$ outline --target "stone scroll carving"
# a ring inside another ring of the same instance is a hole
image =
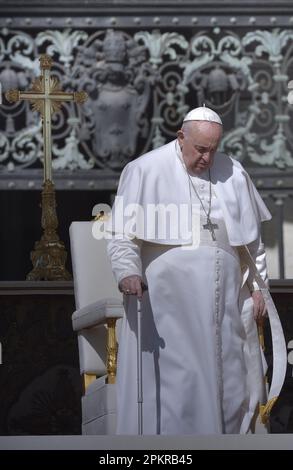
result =
[[[51,54],[54,61],[54,73],[65,89],[86,89],[90,100],[79,109],[72,103],[67,103],[56,116],[53,125],[53,166],[55,171],[100,169],[119,173],[126,163],[141,154],[174,138],[184,115],[191,108],[204,103],[219,112],[223,118],[225,131],[221,149],[251,167],[273,167],[281,169],[293,166],[292,150],[293,144],[292,122],[293,106],[288,103],[288,83],[293,77],[293,30],[276,28],[251,30],[242,34],[237,30],[214,27],[191,35],[188,30],[168,31],[158,29],[128,31],[109,29],[94,32],[70,29],[41,31],[34,36],[25,31],[3,28],[0,37],[0,81],[4,92],[9,88],[27,89],[38,74],[38,56],[44,52]],[[12,105],[4,102],[0,108],[0,172],[13,172],[20,169],[27,171],[41,167],[42,150],[41,127],[37,117],[25,102]]]

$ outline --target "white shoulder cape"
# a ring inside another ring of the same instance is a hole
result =
[[[168,236],[161,239],[159,230],[160,218],[146,218],[147,208],[151,205],[159,204],[169,208],[171,204],[179,208],[181,204],[188,207],[188,229],[191,235],[191,201],[188,175],[176,153],[175,140],[168,144],[147,153],[126,165],[121,175],[117,196],[107,230],[116,233],[123,233],[129,236],[152,242],[164,244],[191,244],[191,237],[187,239],[179,234],[176,238]],[[257,239],[260,232],[260,222],[272,219],[271,215],[261,198],[249,176],[240,163],[222,153],[216,153],[211,172],[211,179],[214,191],[219,201],[225,220],[228,235],[231,246],[246,245]],[[123,210],[123,217],[120,215]]]

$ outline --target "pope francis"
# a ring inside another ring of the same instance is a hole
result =
[[[267,284],[265,253],[260,234],[260,224],[272,218],[247,173],[239,162],[217,151],[222,134],[221,118],[209,108],[201,107],[188,112],[175,140],[138,158],[127,165],[121,175],[117,196],[112,213],[111,237],[108,242],[108,252],[119,288],[124,294],[125,314],[119,339],[117,383],[117,434],[137,434],[137,315],[136,311],[137,297],[141,299],[142,327],[143,434],[189,434],[248,433],[258,403],[265,402],[264,363],[258,340],[255,320],[266,314],[266,306],[258,284]],[[259,283],[255,281],[254,272],[242,258],[239,247],[247,246],[253,265],[257,268]],[[121,200],[124,204],[121,216]]]

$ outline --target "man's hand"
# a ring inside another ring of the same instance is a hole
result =
[[[261,292],[260,290],[255,290],[257,291],[252,292],[253,304],[253,311],[255,320],[259,320],[260,319],[266,315],[266,308],[262,293]]]
[[[145,284],[143,282],[141,277],[137,275],[132,275],[124,278],[120,281],[119,286],[120,291],[127,295],[137,295],[137,296],[140,301],[142,298],[143,292],[146,288]]]

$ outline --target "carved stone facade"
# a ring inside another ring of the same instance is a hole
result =
[[[235,2],[230,16],[219,2],[207,2],[206,8],[213,9],[213,15],[205,16],[198,2],[179,2],[182,6],[173,17],[176,2],[158,2],[158,16],[150,15],[148,1],[134,17],[132,6],[135,2],[120,7],[109,1],[107,11],[104,2],[96,2],[95,15],[76,16],[79,3],[74,1],[73,16],[52,17],[35,13],[29,17],[9,16],[9,9],[1,16],[0,57],[0,80],[4,92],[9,88],[29,89],[33,80],[39,73],[38,56],[46,51],[55,61],[54,73],[61,83],[63,89],[84,89],[90,94],[90,100],[79,109],[72,103],[65,104],[54,120],[53,164],[57,189],[97,189],[101,183],[104,189],[115,190],[120,172],[126,163],[139,155],[172,139],[186,111],[204,102],[220,113],[224,120],[225,130],[222,149],[244,163],[248,170],[257,175],[271,169],[275,175],[285,168],[293,181],[292,134],[293,107],[288,101],[288,84],[293,76],[293,17],[280,13],[276,2],[263,2],[279,15],[270,16],[260,8],[255,16],[248,14],[247,2]],[[0,184],[3,189],[37,189],[41,184],[42,151],[41,129],[38,117],[25,102],[11,105],[4,101],[1,107],[0,134],[1,159],[0,164]],[[89,12],[94,9],[93,4],[88,3]]]

